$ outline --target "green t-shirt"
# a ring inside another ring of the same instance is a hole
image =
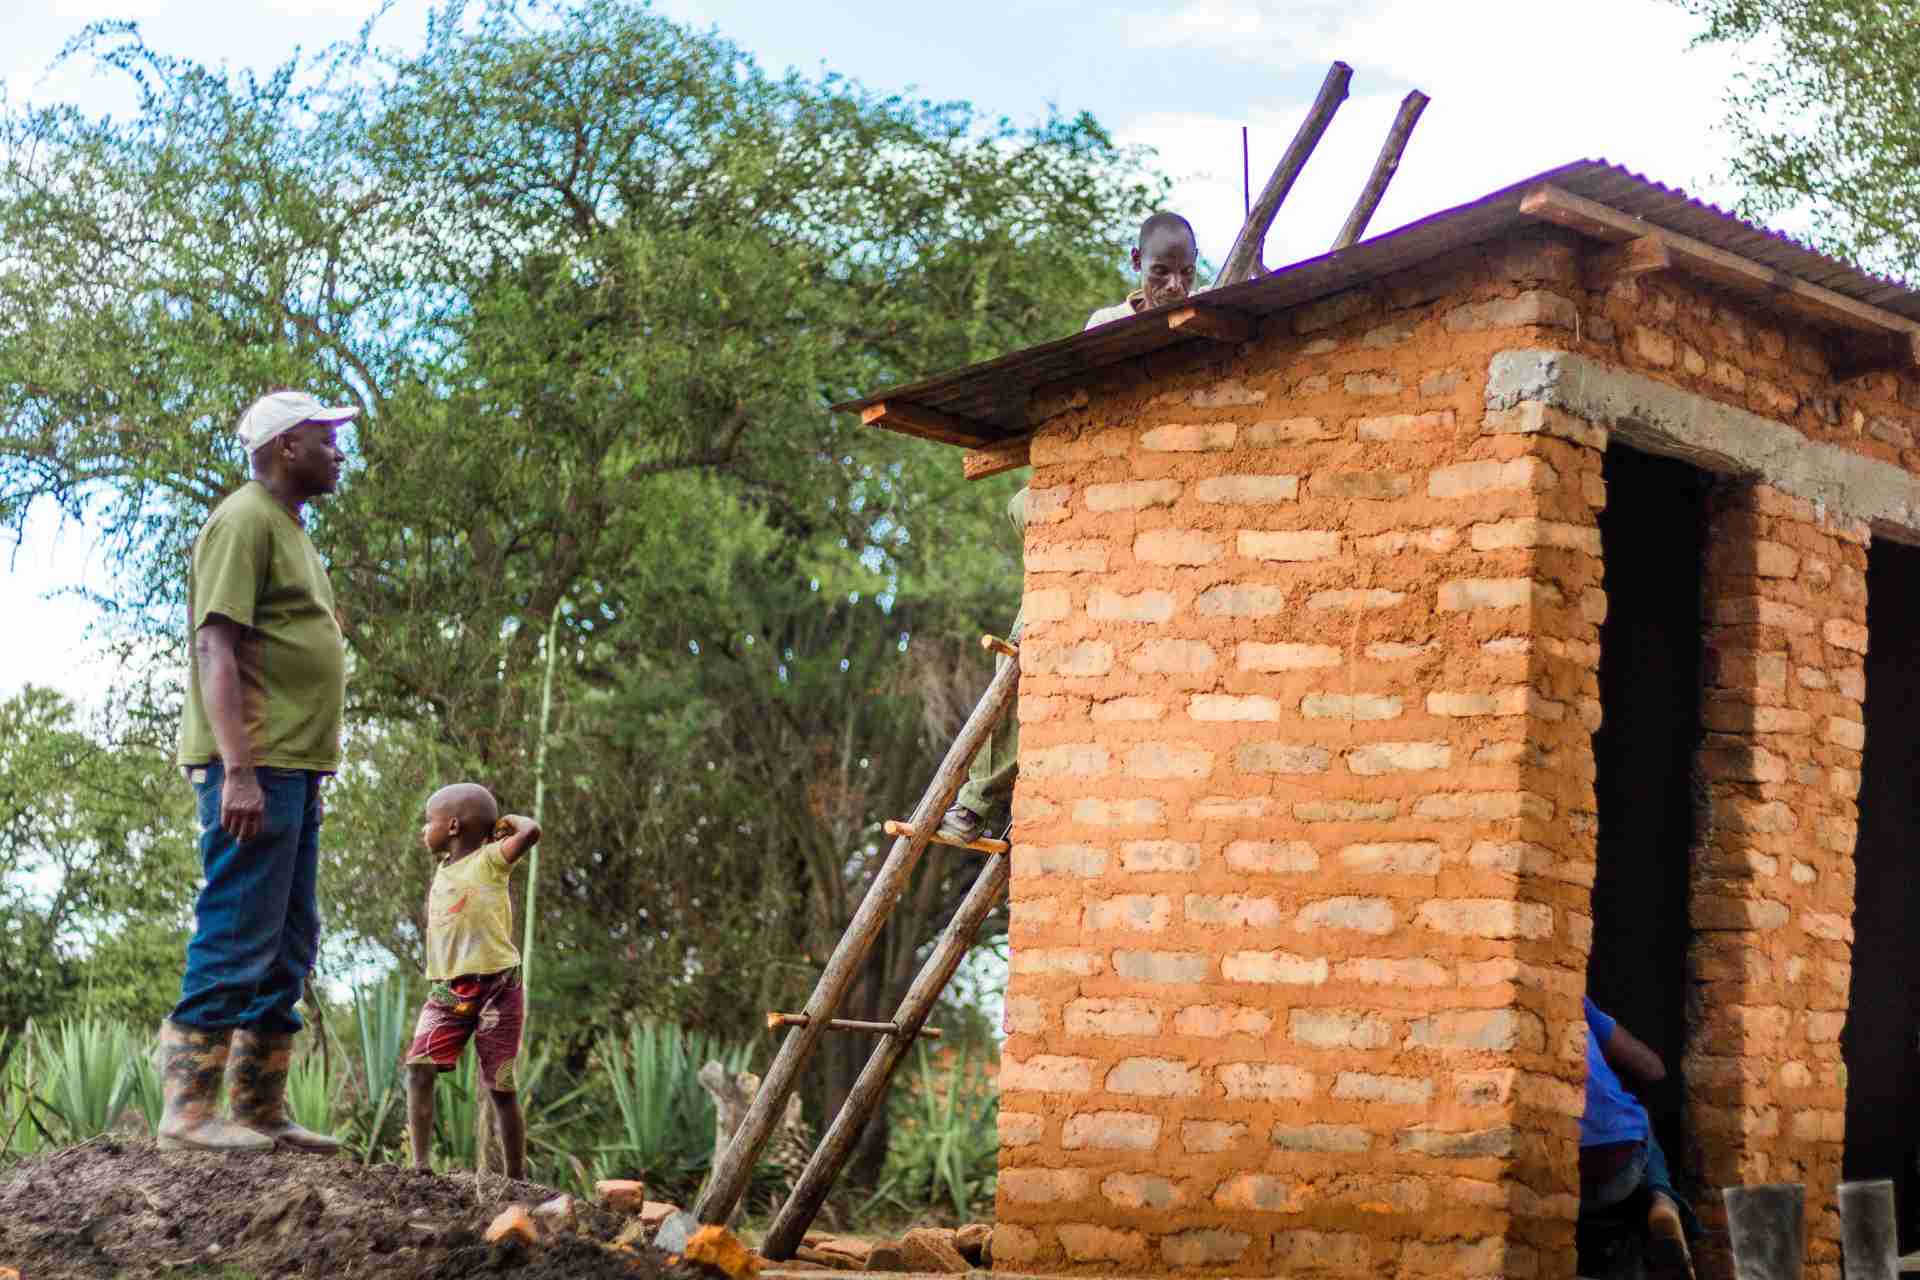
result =
[[[244,726],[258,765],[330,772],[338,770],[345,677],[345,646],[325,565],[301,525],[258,481],[250,481],[218,505],[195,541],[190,574],[189,678],[178,758],[180,765],[201,765],[219,757],[217,745],[203,704],[194,634],[213,615],[222,615],[244,628],[236,654],[243,695]]]

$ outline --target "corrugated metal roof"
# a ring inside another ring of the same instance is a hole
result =
[[[1551,185],[1834,292],[1920,323],[1920,295],[1903,283],[1874,275],[1819,253],[1782,234],[1756,227],[1712,206],[1604,160],[1583,160],[1538,174],[1483,197],[1342,250],[1299,262],[1257,280],[1206,292],[1198,301],[1254,316],[1283,311],[1534,222],[1519,213],[1520,198],[1537,187]],[[1141,315],[834,406],[841,411],[858,411],[884,401],[905,401],[979,424],[983,434],[1007,439],[1027,431],[1026,404],[1034,388],[1102,367],[1203,339],[1169,330],[1162,310]]]

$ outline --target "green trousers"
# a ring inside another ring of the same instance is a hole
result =
[[[955,801],[983,819],[988,833],[997,836],[1006,830],[1011,820],[1011,802],[1018,771],[1018,692],[990,737],[976,754],[970,766],[968,780],[959,791]],[[1021,616],[1017,614],[1008,639],[1017,642],[1022,628]],[[996,673],[1012,660],[1003,655],[996,662]]]

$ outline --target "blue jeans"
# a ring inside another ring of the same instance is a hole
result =
[[[314,771],[263,767],[256,771],[267,804],[261,832],[244,845],[220,826],[223,766],[217,761],[191,770],[198,801],[199,845],[206,882],[196,902],[196,929],[189,944],[181,998],[170,1016],[173,1022],[209,1031],[241,1027],[265,1034],[296,1033],[303,1025],[296,1007],[317,955],[320,933],[317,893],[320,774]]]
[[[1688,1239],[1697,1239],[1703,1230],[1689,1203],[1675,1190],[1665,1153],[1649,1125],[1648,1136],[1618,1171],[1596,1187],[1583,1187],[1580,1211],[1583,1216],[1613,1208],[1643,1187],[1663,1194],[1675,1204]]]

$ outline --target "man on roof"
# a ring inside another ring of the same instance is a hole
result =
[[[1140,286],[1122,302],[1093,312],[1083,328],[1088,329],[1144,311],[1181,301],[1194,292],[1198,252],[1196,235],[1185,217],[1170,211],[1159,211],[1151,215],[1141,224],[1138,240],[1131,254],[1132,267],[1140,276]]]

